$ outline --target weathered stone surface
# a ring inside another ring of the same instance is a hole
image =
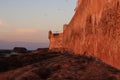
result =
[[[64,48],[77,54],[82,54],[85,52],[89,54],[90,55],[97,57],[101,59],[105,62],[120,69],[120,0],[78,0],[78,4],[79,3],[76,8],[76,11],[72,19],[68,25],[67,26],[63,33],[63,44]]]

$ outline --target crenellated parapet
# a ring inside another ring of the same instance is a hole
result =
[[[56,33],[58,32],[52,33],[52,31],[49,31],[49,37],[48,35],[50,43],[49,46],[49,50],[53,50],[60,51],[63,47],[63,33]]]

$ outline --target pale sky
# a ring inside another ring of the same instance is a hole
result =
[[[74,9],[76,4],[76,0],[0,0],[0,40],[11,41],[20,41],[37,42],[48,42],[48,32],[49,30],[61,32],[63,28],[63,25],[69,23],[74,13]]]

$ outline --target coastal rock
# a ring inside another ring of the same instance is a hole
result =
[[[13,50],[13,52],[22,53],[26,53],[27,51],[27,49],[23,47],[15,47]]]

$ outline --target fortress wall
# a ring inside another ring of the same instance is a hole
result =
[[[74,15],[72,19],[65,29],[63,33],[63,47],[67,50],[72,51],[77,54],[82,54],[86,52],[89,55],[97,57],[101,59],[105,62],[111,65],[120,69],[120,0],[80,0],[78,2],[80,1],[80,3],[77,7]]]

